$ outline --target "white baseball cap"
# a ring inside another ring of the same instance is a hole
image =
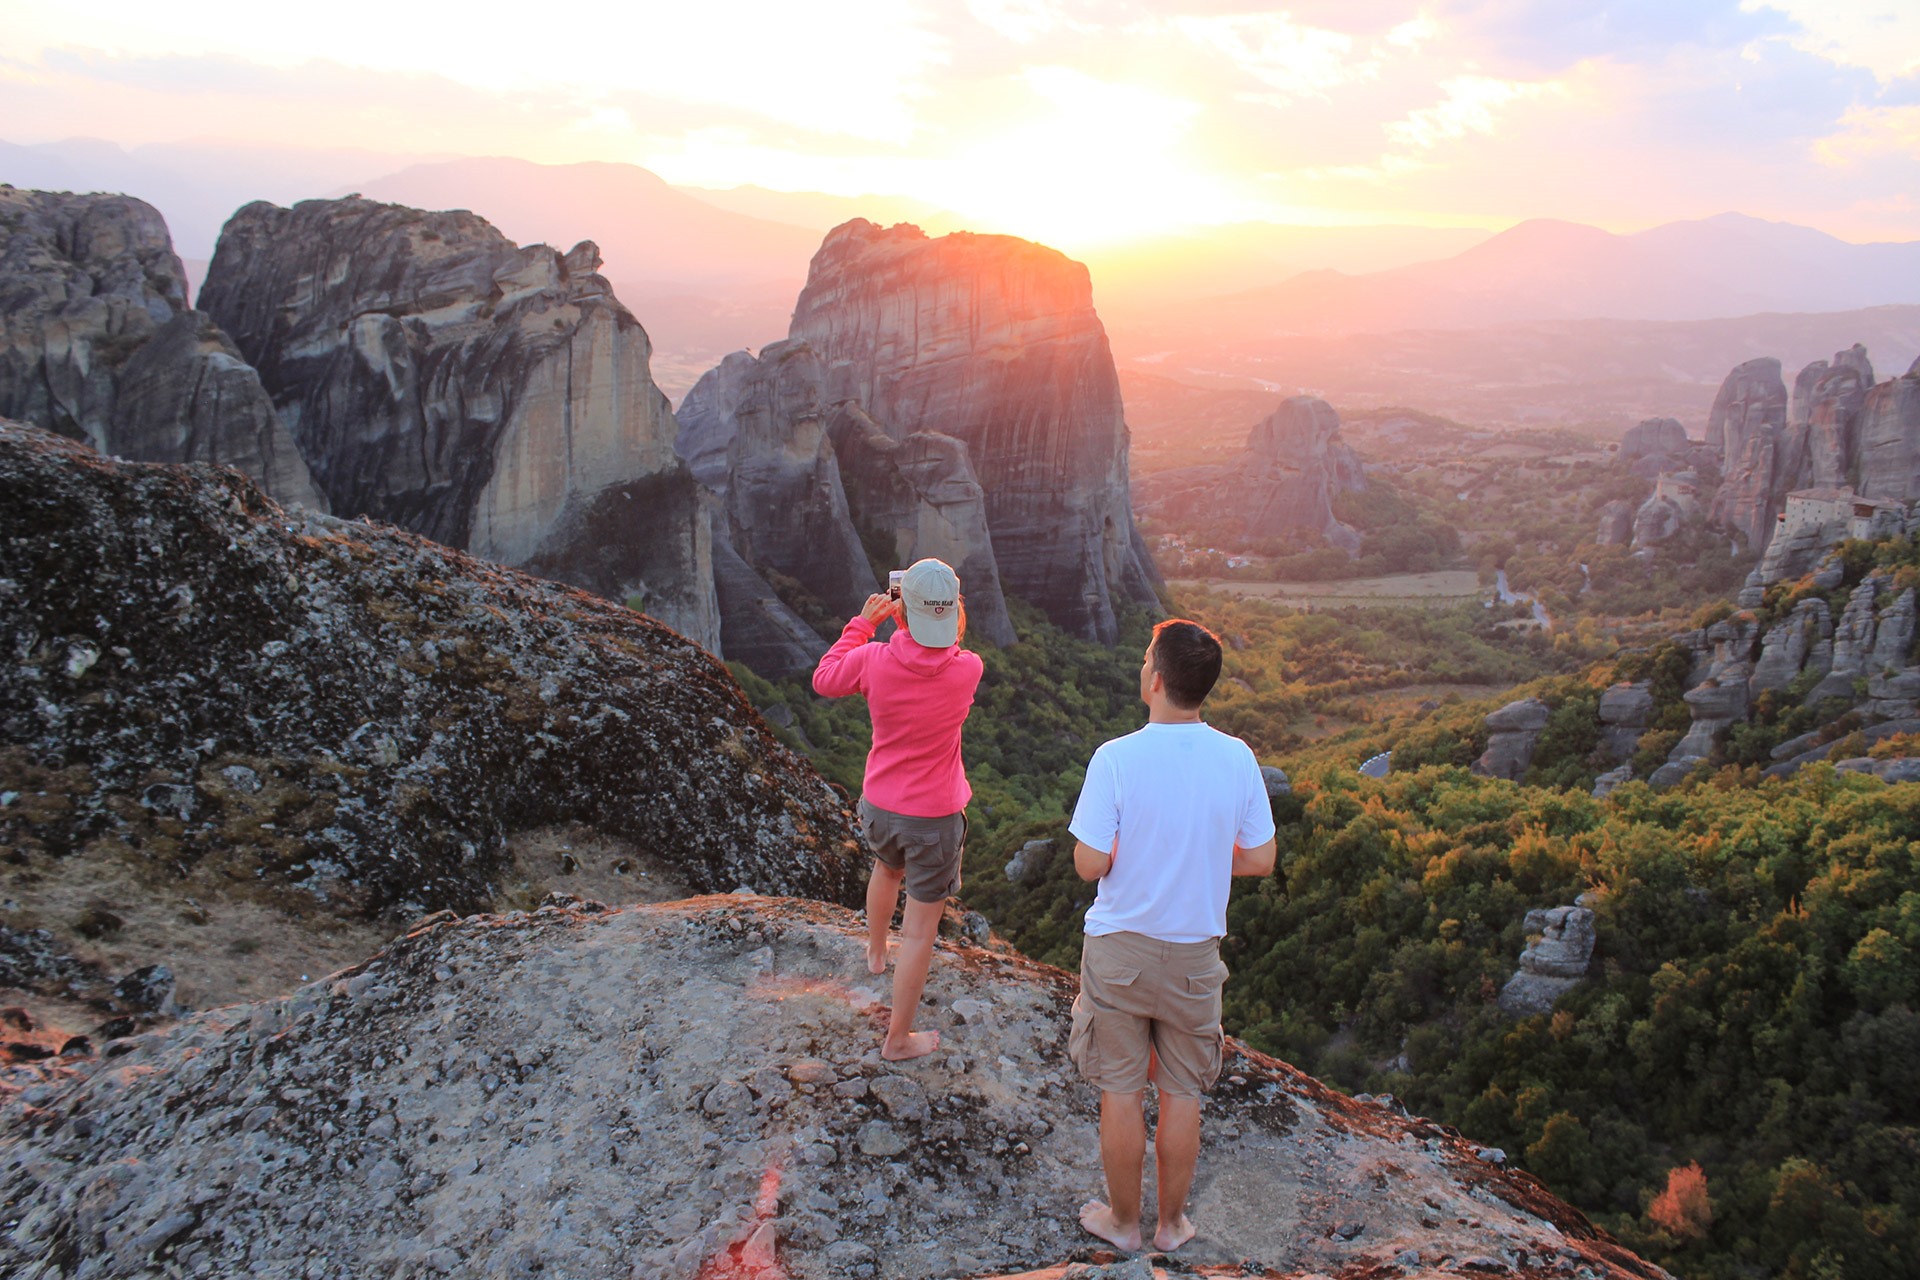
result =
[[[906,570],[899,587],[909,634],[914,641],[927,648],[944,648],[957,644],[961,602],[958,577],[951,567],[936,558],[926,558],[916,562]]]

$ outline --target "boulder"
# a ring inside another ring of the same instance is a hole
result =
[[[1595,540],[1598,545],[1626,545],[1632,541],[1636,508],[1632,502],[1624,499],[1615,499],[1605,504],[1599,514]]]
[[[1591,793],[1594,798],[1604,798],[1619,786],[1633,779],[1633,770],[1631,764],[1623,764],[1597,775]]]
[[[491,560],[558,578],[614,600],[637,600],[652,614],[712,650],[720,645],[709,527],[697,482],[673,451],[677,423],[650,375],[650,342],[637,320],[614,297],[591,241],[563,255],[545,244],[519,248],[481,218],[464,211],[433,213],[353,198],[305,201],[289,210],[259,201],[236,212],[222,232],[200,299],[259,375],[334,510],[373,516]]]
[[[1273,413],[1255,425],[1236,471],[1241,472],[1246,535],[1254,540],[1307,530],[1346,550],[1358,551],[1359,534],[1336,519],[1331,506],[1338,493],[1364,489],[1364,478],[1357,458],[1339,437],[1339,416],[1328,403],[1316,397],[1298,396],[1285,399]]]
[[[1634,512],[1631,529],[1631,544],[1637,548],[1650,546],[1667,540],[1682,529],[1688,516],[1692,514],[1692,504],[1672,494],[1657,490]]]
[[[1612,686],[1601,696],[1598,707],[1598,717],[1602,725],[1600,747],[1603,754],[1610,761],[1623,762],[1631,757],[1652,717],[1654,702],[1648,683],[1621,683]]]
[[[1471,767],[1474,774],[1517,781],[1523,777],[1531,763],[1535,745],[1552,712],[1545,702],[1536,698],[1526,698],[1509,703],[1486,717],[1484,722],[1490,733],[1487,748]]]
[[[1283,769],[1276,766],[1261,766],[1260,771],[1266,792],[1270,799],[1290,794],[1292,790],[1289,778]]]
[[[0,414],[86,442],[106,454],[144,461],[221,463],[239,468],[280,501],[326,510],[305,463],[253,369],[210,317],[188,307],[184,270],[159,212],[130,196],[36,192],[0,186]]]
[[[1669,762],[1677,762],[1704,758],[1711,755],[1721,735],[1734,724],[1746,721],[1749,706],[1748,691],[1751,669],[1746,663],[1735,663],[1683,695],[1693,718],[1687,733],[1670,753]]]
[[[1004,867],[1005,878],[1011,883],[1017,884],[1024,883],[1044,869],[1055,851],[1055,841],[1048,839],[1026,841]]]
[[[885,229],[859,218],[831,230],[815,255],[788,336],[809,343],[827,365],[831,400],[854,400],[896,440],[930,430],[964,442],[983,496],[1003,590],[1028,600],[1073,634],[1111,644],[1126,604],[1154,604],[1157,578],[1133,520],[1127,465],[1128,440],[1118,379],[1085,267],[1052,250],[1007,236],[959,234],[933,239],[906,223]]]
[[[1876,720],[1895,721],[1913,718],[1916,714],[1916,705],[1920,703],[1920,668],[1909,668],[1898,672],[1875,673],[1869,677],[1866,713]]]
[[[1498,1003],[1509,1016],[1522,1017],[1548,1012],[1555,1002],[1586,975],[1595,943],[1594,914],[1583,906],[1564,906],[1528,912],[1524,923],[1531,939],[1520,957],[1520,967],[1503,988]]]
[[[1772,534],[1776,492],[1783,497],[1786,488],[1777,485],[1775,462],[1779,439],[1786,426],[1789,398],[1778,359],[1767,357],[1744,362],[1727,375],[1710,411],[1706,445],[1718,454],[1723,478],[1709,517],[1744,536],[1750,550],[1761,551]]]

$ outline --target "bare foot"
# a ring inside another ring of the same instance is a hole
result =
[[[1172,1225],[1161,1224],[1155,1234],[1153,1240],[1155,1249],[1162,1252],[1174,1252],[1194,1237],[1196,1230],[1186,1215],[1181,1214]]]
[[[876,975],[880,975],[886,971],[888,956],[888,950],[884,942],[877,954],[871,945],[867,948],[866,958],[870,973]]]
[[[940,1036],[937,1030],[910,1032],[899,1046],[884,1041],[880,1051],[883,1059],[891,1061],[901,1061],[921,1057],[931,1053],[938,1047]]]
[[[1138,1226],[1123,1228],[1116,1220],[1110,1207],[1102,1201],[1092,1200],[1082,1206],[1079,1217],[1082,1226],[1089,1232],[1126,1252],[1135,1252],[1141,1249],[1143,1241]]]

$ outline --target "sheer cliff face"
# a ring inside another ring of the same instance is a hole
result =
[[[1863,398],[1857,425],[1861,459],[1861,492],[1867,497],[1909,500],[1920,496],[1920,359],[1905,375],[1874,386]]]
[[[1094,311],[1087,270],[1052,250],[1010,237],[957,234],[933,240],[907,224],[886,230],[859,219],[831,231],[815,257],[794,314],[791,337],[808,342],[827,364],[832,399],[856,399],[893,439],[932,430],[964,442],[982,487],[1003,585],[1076,634],[1109,641],[1117,634],[1116,605],[1153,600],[1152,571],[1132,521],[1120,390],[1103,327]]]
[[[518,248],[478,216],[464,212],[431,213],[349,197],[282,208],[260,202],[239,210],[224,230],[201,297],[257,369],[335,510],[379,517],[489,559],[529,567],[615,598],[643,595],[646,610],[709,647],[719,644],[709,542],[696,485],[672,450],[676,427],[667,402],[650,379],[648,336],[598,273],[599,253],[589,241],[564,256],[546,245]]]
[[[218,462],[235,466],[258,480],[277,499],[325,509],[307,469],[254,372],[207,315],[188,309],[184,273],[160,214],[142,201],[118,195],[77,195],[0,188],[0,413],[85,441],[102,451],[137,460]]]
[[[1762,550],[1772,530],[1776,464],[1787,419],[1788,397],[1779,360],[1770,357],[1749,361],[1735,368],[1725,380],[1711,410],[1706,439],[1708,447],[1721,452],[1723,481],[1712,508],[1711,518],[1743,535],[1750,550]]]

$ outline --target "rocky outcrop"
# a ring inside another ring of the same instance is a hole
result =
[[[1811,671],[1815,677],[1824,677],[1831,669],[1834,631],[1828,605],[1824,599],[1813,597],[1799,602],[1789,616],[1767,630],[1761,640],[1760,654],[1749,678],[1749,693],[1755,697],[1766,691],[1784,690],[1805,673]]]
[[[1144,513],[1190,529],[1209,530],[1209,535],[1246,541],[1278,538],[1330,545],[1353,553],[1360,548],[1360,534],[1334,516],[1334,501],[1340,494],[1365,489],[1365,478],[1359,459],[1340,437],[1338,414],[1325,401],[1307,395],[1287,398],[1252,428],[1245,448],[1232,462],[1175,469],[1142,478],[1137,485],[1137,506]]]
[[[874,572],[852,522],[838,464],[828,430],[824,367],[805,344],[783,342],[771,345],[737,385],[738,399],[724,408],[733,425],[724,500],[733,546],[751,566],[792,578],[842,619],[856,613],[877,587]]]
[[[1622,682],[1612,686],[1601,696],[1598,707],[1598,716],[1601,723],[1600,752],[1611,762],[1624,762],[1634,754],[1641,736],[1651,721],[1654,703],[1648,684]]]
[[[87,1275],[116,1280],[171,1269],[185,1275],[320,1275],[791,1276],[794,1280],[1009,1275],[1065,1265],[1085,1248],[1076,1209],[1102,1186],[1095,1097],[1065,1058],[1073,981],[1059,970],[960,942],[940,941],[920,1020],[943,1034],[939,1053],[905,1068],[878,1059],[873,1019],[883,988],[865,969],[860,921],[843,909],[774,898],[712,897],[611,912],[568,902],[516,917],[480,916],[419,929],[366,962],[273,1002],[230,1006],[112,1046],[111,1059],[12,1068],[0,1089],[1,1188],[13,1225],[0,1239],[0,1269],[10,1274]],[[1341,1094],[1229,1039],[1189,1212],[1201,1233],[1179,1256],[1183,1265],[1251,1276],[1465,1274],[1663,1280],[1665,1274],[1617,1246],[1528,1175],[1502,1169],[1451,1129]]]
[[[990,530],[985,491],[973,471],[967,446],[952,436],[924,430],[896,440],[853,401],[839,405],[829,425],[854,522],[866,541],[892,550],[892,564],[901,568],[927,556],[941,559],[956,569],[963,587],[969,633],[1001,646],[1012,644],[1016,638],[1002,591],[998,560]]]
[[[749,351],[730,352],[718,365],[704,373],[687,394],[675,414],[677,429],[674,449],[701,483],[723,496],[727,487],[729,450],[737,432],[735,410],[745,396],[747,382],[759,368],[759,362]]]
[[[1920,498],[1920,374],[1911,369],[1905,375],[1874,386],[1862,401],[1856,427],[1860,452],[1858,489],[1864,496],[1904,501]]]
[[[1735,368],[1723,383],[1710,412],[1705,444],[1720,455],[1723,479],[1710,512],[1711,519],[1741,534],[1750,550],[1759,551],[1771,535],[1776,487],[1776,461],[1787,420],[1788,398],[1779,360],[1769,357],[1749,361]]]
[[[755,888],[852,902],[860,891],[859,840],[844,801],[765,727],[721,665],[683,637],[619,605],[452,552],[410,533],[276,506],[233,470],[113,462],[43,431],[0,425],[0,683],[0,791],[36,799],[0,808],[0,843],[45,875],[70,858],[99,859],[100,879],[148,875],[164,857],[166,890],[204,900],[252,894],[288,910],[359,918],[489,905],[502,887],[508,836],[553,824],[576,824],[628,844],[696,889]]]
[[[1623,435],[1618,454],[1622,461],[1631,464],[1647,461],[1653,463],[1655,471],[1664,469],[1666,464],[1676,463],[1686,455],[1691,444],[1681,423],[1674,418],[1653,418],[1642,421]]]
[[[184,271],[160,213],[133,197],[38,192],[0,186],[0,414],[86,442],[100,451],[134,460],[224,463],[251,475],[275,498],[324,510],[326,506],[256,374],[210,317],[188,306]]]
[[[1697,477],[1689,472],[1672,475],[1660,475],[1653,493],[1633,514],[1631,544],[1637,548],[1648,547],[1671,538],[1690,522],[1697,513],[1696,489]]]
[[[1051,860],[1055,850],[1055,841],[1051,839],[1037,839],[1025,842],[1004,867],[1005,877],[1009,883],[1017,884],[1024,883],[1038,876]]]
[[[1490,733],[1487,747],[1470,769],[1474,774],[1519,781],[1531,765],[1535,745],[1551,714],[1549,705],[1537,698],[1526,698],[1509,703],[1486,717],[1484,723]]]
[[[559,578],[616,600],[638,599],[647,611],[710,649],[720,644],[709,535],[697,484],[673,451],[677,424],[649,372],[650,344],[638,321],[612,296],[591,241],[562,254],[544,244],[518,248],[482,219],[464,211],[432,213],[354,198],[303,202],[290,210],[259,202],[238,210],[223,231],[200,299],[259,373],[333,510],[383,519],[482,557]]]
[[[1549,1012],[1556,1001],[1587,974],[1596,940],[1593,912],[1584,904],[1529,911],[1523,923],[1531,939],[1520,957],[1520,967],[1501,990],[1499,1006],[1511,1016],[1527,1016]]]
[[[1248,503],[1246,515],[1248,537],[1261,538],[1305,530],[1319,534],[1331,544],[1351,551],[1359,548],[1359,534],[1336,519],[1331,506],[1336,494],[1364,489],[1365,483],[1358,457],[1339,438],[1339,416],[1325,401],[1308,395],[1289,398],[1253,428],[1241,464]]]
[[[1003,588],[1039,607],[1070,632],[1109,643],[1117,636],[1119,608],[1155,600],[1155,575],[1133,522],[1127,466],[1128,439],[1117,376],[1085,268],[1050,249],[1010,237],[958,234],[935,239],[904,223],[885,230],[858,218],[827,234],[794,310],[790,336],[811,345],[828,367],[831,399],[856,401],[887,434],[900,441],[920,431],[937,431],[964,443],[981,488]]]
[[[721,495],[726,525],[719,535],[751,570],[792,580],[838,617],[851,616],[877,587],[874,556],[897,568],[929,555],[944,560],[959,572],[967,603],[969,633],[1001,646],[1015,641],[988,526],[984,491],[974,475],[965,445],[951,436],[921,431],[896,440],[855,401],[830,402],[824,365],[806,343],[784,341],[766,347],[758,358],[739,352],[705,375],[689,395],[679,447],[700,464]],[[722,630],[727,653],[768,674],[770,669],[745,654],[761,650],[755,640],[734,633],[764,628],[764,593],[747,619],[734,616],[743,592],[722,583]],[[723,469],[714,469],[715,441],[726,440]],[[794,670],[793,655],[783,650],[777,661],[782,670]]]
[[[1875,378],[1865,347],[1857,344],[1828,361],[1816,361],[1804,367],[1796,377],[1789,409],[1789,432],[1795,466],[1785,478],[1793,487],[1856,487],[1864,477],[1855,473],[1861,455],[1856,430],[1858,416]]]
[[[1602,546],[1615,545],[1626,545],[1632,541],[1635,522],[1636,507],[1631,501],[1624,499],[1614,499],[1605,504],[1599,512],[1595,543]]]
[[[826,650],[828,643],[781,599],[764,577],[735,550],[724,512],[716,501],[711,509],[712,558],[723,648],[729,658],[772,680],[810,673]]]

